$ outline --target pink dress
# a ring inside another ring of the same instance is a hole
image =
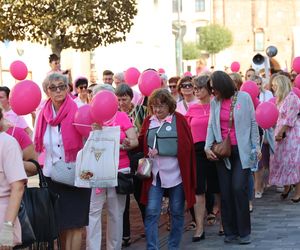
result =
[[[17,181],[22,180],[26,180],[27,178],[24,168],[22,158],[22,154],[19,146],[15,139],[6,133],[1,132],[0,135],[0,196],[0,231],[1,231],[3,223],[5,220],[5,215],[11,191],[10,184]],[[14,220],[14,244],[21,243],[21,228],[17,217],[15,222]]]
[[[275,130],[275,136],[278,132],[284,125],[290,126],[286,132],[286,138],[285,138],[278,142],[275,141],[275,148],[274,155],[271,156],[270,161],[270,175],[269,180],[270,184],[279,185],[286,185],[295,184],[300,182],[300,119],[299,115],[300,109],[300,99],[291,91],[279,107],[279,116]]]

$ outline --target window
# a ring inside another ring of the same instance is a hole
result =
[[[178,13],[178,5],[180,8],[180,12],[182,12],[182,0],[172,0],[172,5],[173,13]]]
[[[195,0],[195,11],[197,12],[201,12],[205,11],[205,0]]]
[[[264,33],[263,29],[257,29],[254,33],[254,50],[257,51],[264,51]]]

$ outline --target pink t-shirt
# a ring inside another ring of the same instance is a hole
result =
[[[187,106],[187,110],[184,104],[183,100],[179,101],[177,104],[176,111],[182,114],[182,115],[186,115],[187,111],[188,108],[192,105],[197,103],[199,101],[196,99],[190,102],[186,102]]]
[[[9,123],[13,126],[15,126],[24,129],[28,127],[28,125],[25,120],[24,117],[20,116],[18,116],[11,108],[11,110],[4,112],[4,118],[9,121]]]
[[[131,128],[133,128],[133,125],[127,114],[124,112],[117,111],[116,116],[111,120],[103,124],[106,126],[120,126],[121,133],[120,136],[120,144],[122,144],[124,139],[126,138],[126,131]],[[124,150],[120,149],[119,165],[119,169],[128,168],[130,165],[130,161],[126,150]]]
[[[209,118],[210,108],[210,104],[201,104],[197,103],[190,106],[187,112],[186,116],[188,123],[191,128],[191,130],[193,138],[193,142],[195,143],[200,142],[204,142],[206,139],[207,130]]]
[[[8,134],[12,136],[16,139],[20,146],[23,151],[26,147],[27,147],[32,144],[32,141],[27,133],[23,129],[16,127],[15,128],[11,127],[5,132]]]
[[[22,159],[22,153],[18,144],[16,140],[11,136],[6,133],[2,132],[0,135],[0,193],[0,199],[5,197],[9,197],[11,189],[10,186],[11,183],[21,180],[26,180],[27,178],[24,167]]]
[[[220,122],[222,138],[224,140],[227,136],[229,128],[227,127],[229,126],[230,110],[232,100],[230,99],[224,99],[221,104],[220,117]],[[237,145],[237,141],[235,131],[234,120],[234,116],[232,122],[232,127],[230,132],[230,136],[231,144],[233,145]]]

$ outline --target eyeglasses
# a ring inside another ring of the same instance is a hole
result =
[[[59,91],[63,91],[67,89],[67,85],[63,84],[65,85],[56,85],[58,86],[53,85],[47,88],[52,92],[57,92],[59,89]]]
[[[181,83],[181,88],[187,89],[188,88],[192,88],[193,87],[192,83],[183,83],[182,85]]]
[[[196,92],[201,90],[203,88],[195,87],[192,89]]]
[[[170,90],[172,88],[176,88],[178,86],[174,85],[169,85]]]
[[[160,105],[151,105],[151,107],[154,111],[155,108],[156,110],[159,109],[159,110],[164,109],[168,107],[166,104],[162,104]]]
[[[84,90],[82,89],[87,89],[87,85],[82,85],[78,87],[80,88],[78,89]]]

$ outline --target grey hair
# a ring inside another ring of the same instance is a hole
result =
[[[114,74],[114,78],[116,78],[122,82],[120,83],[125,83],[125,81],[124,72],[118,72]]]
[[[107,90],[112,92],[115,93],[115,89],[109,84],[99,84],[95,86],[92,91],[93,91],[93,96],[97,94],[99,92],[103,90]]]
[[[56,73],[52,73],[47,76],[44,80],[42,84],[43,90],[47,95],[47,90],[51,83],[58,81],[64,81],[62,82],[66,85],[68,85],[68,78],[64,75],[60,73],[54,72]]]

